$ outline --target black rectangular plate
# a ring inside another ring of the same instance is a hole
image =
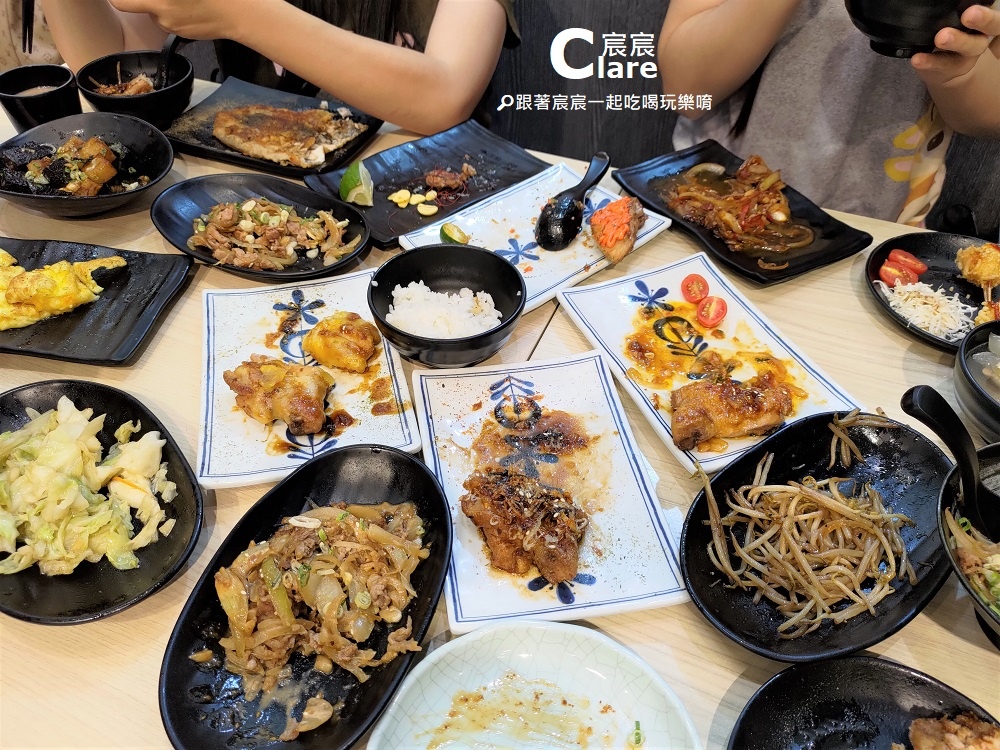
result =
[[[187,256],[136,252],[86,244],[47,240],[26,240],[0,237],[0,246],[18,260],[18,264],[29,271],[64,260],[77,262],[118,255],[126,260],[127,267],[95,271],[94,278],[104,289],[96,301],[79,307],[68,313],[23,328],[0,331],[0,352],[27,355],[97,365],[124,365],[133,357],[169,303],[187,282],[194,260]]]
[[[306,175],[334,169],[351,161],[376,135],[383,122],[351,108],[353,120],[367,124],[369,129],[341,148],[328,154],[323,166],[314,168],[302,168],[248,156],[228,147],[215,138],[212,132],[216,113],[222,110],[255,104],[298,110],[321,108],[321,101],[328,101],[330,111],[336,113],[339,108],[348,106],[335,99],[321,99],[278,91],[230,77],[204,100],[179,116],[165,133],[174,148],[180,152],[273,174],[300,179]]]
[[[361,207],[375,244],[382,248],[396,243],[399,237],[444,217],[538,173],[551,166],[515,144],[502,138],[471,120],[438,134],[396,146],[365,158],[364,164],[372,176],[375,190],[373,207]],[[400,189],[422,184],[425,172],[438,168],[459,171],[465,161],[478,171],[468,182],[466,194],[429,217],[424,217],[412,206],[402,209],[386,199],[388,195]],[[337,199],[344,169],[318,175],[310,175],[305,178],[307,186],[320,193]]]
[[[712,139],[686,149],[657,157],[613,173],[614,179],[652,211],[663,213],[696,236],[715,259],[742,276],[764,284],[782,281],[853,255],[871,244],[873,237],[834,218],[792,187],[786,187],[783,192],[787,197],[793,218],[807,222],[817,236],[808,246],[783,253],[751,253],[731,251],[724,241],[705,228],[681,217],[671,210],[650,185],[651,181],[682,172],[702,162],[721,163],[731,175],[744,161]],[[776,264],[788,263],[787,267],[770,271],[760,267],[757,259]],[[779,170],[781,165],[768,165]]]

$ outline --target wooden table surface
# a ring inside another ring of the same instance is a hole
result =
[[[63,628],[34,625],[0,615],[0,749],[170,747],[159,718],[157,682],[163,651],[178,614],[205,564],[241,516],[272,484],[209,492],[204,528],[196,550],[178,577],[165,589],[128,610],[101,621]],[[882,406],[891,416],[925,430],[900,412],[899,398],[908,387],[921,383],[933,385],[954,402],[951,374],[953,357],[906,335],[880,312],[864,284],[865,252],[767,289],[730,275],[737,287],[780,328],[784,336],[869,409]],[[786,666],[752,654],[718,633],[690,603],[671,607],[589,620],[589,624],[632,648],[664,677],[682,699],[706,748],[725,747],[736,717],[755,689]],[[0,391],[45,379],[70,377],[96,381],[123,389],[139,397],[160,417],[193,466],[196,458],[201,380],[202,290],[256,287],[257,283],[199,264],[193,280],[171,308],[150,342],[130,367],[97,367],[0,354]],[[870,651],[931,674],[1000,717],[1000,653],[986,639],[974,619],[971,603],[953,576],[925,610],[900,631]],[[139,251],[177,253],[152,227],[148,211],[153,195],[147,195],[121,211],[89,219],[55,220],[0,200],[0,236],[85,242]],[[551,301],[523,317],[511,342],[487,364],[556,357],[591,349],[563,309]],[[698,488],[622,392],[622,398],[641,449],[661,477],[657,492],[663,505],[686,509]],[[588,282],[603,281],[674,261],[701,249],[689,235],[668,230],[617,265],[597,273]],[[240,169],[179,154],[163,188],[190,177]],[[872,234],[876,243],[909,229],[895,224],[841,214],[840,219]],[[385,131],[369,147],[370,154],[412,138],[408,133]],[[371,250],[362,266],[375,268],[395,251]],[[429,637],[446,628],[442,602]],[[8,123],[0,123],[0,141],[13,134]],[[200,98],[209,90],[203,83],[195,92]]]

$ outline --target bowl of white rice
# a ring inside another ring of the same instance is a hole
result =
[[[430,367],[462,367],[479,363],[499,351],[511,336],[524,307],[526,295],[523,277],[509,261],[488,250],[462,244],[441,244],[416,248],[391,258],[375,272],[368,290],[368,302],[378,328],[403,357]]]

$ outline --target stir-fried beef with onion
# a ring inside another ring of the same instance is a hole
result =
[[[253,544],[228,567],[221,568],[215,575],[216,590],[229,622],[229,633],[219,641],[226,651],[226,669],[243,677],[243,689],[248,700],[274,688],[283,674],[286,664],[294,653],[316,657],[314,668],[329,674],[334,664],[352,673],[362,683],[369,678],[364,670],[386,664],[403,652],[420,650],[412,638],[410,617],[403,625],[403,611],[416,594],[409,578],[428,551],[422,546],[423,524],[411,503],[397,505],[321,507],[287,519],[269,540]],[[361,647],[370,637],[377,623],[388,623],[391,628],[385,652],[379,656],[374,649]]]
[[[668,206],[685,219],[704,226],[725,241],[730,250],[784,252],[811,244],[815,235],[809,227],[793,220],[787,199],[781,190],[786,187],[778,171],[771,170],[759,156],[752,155],[729,177],[722,165],[708,162],[698,164],[681,174],[663,181],[657,191]]]
[[[328,211],[318,211],[316,217],[300,217],[292,206],[279,204],[263,198],[256,198],[240,203],[223,203],[212,207],[210,211],[193,222],[193,234],[186,243],[190,249],[206,248],[219,263],[257,270],[280,270],[292,266],[298,261],[300,253],[311,259],[322,256],[324,265],[330,265],[351,252],[361,240],[361,234],[344,243],[344,231],[348,224],[347,220],[339,221]]]

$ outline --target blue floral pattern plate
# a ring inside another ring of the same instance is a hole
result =
[[[374,271],[368,270],[336,278],[252,289],[208,290],[204,292],[205,345],[203,363],[202,429],[199,436],[198,479],[203,486],[213,488],[244,486],[279,480],[311,458],[335,447],[364,443],[382,444],[415,453],[421,445],[399,354],[383,340],[364,375],[326,367],[336,382],[327,399],[327,414],[351,417],[352,423],[322,434],[293,436],[281,420],[267,426],[251,418],[235,405],[235,395],[223,379],[224,370],[233,370],[255,353],[298,364],[320,366],[302,350],[302,338],[317,322],[339,310],[354,312],[370,320],[366,294]]]
[[[770,321],[742,295],[708,259],[705,253],[698,253],[674,263],[605,282],[559,292],[559,301],[588,340],[606,354],[613,373],[671,452],[690,471],[696,459],[708,474],[722,469],[764,437],[731,438],[711,447],[715,450],[683,450],[675,445],[671,428],[670,395],[673,389],[692,381],[679,372],[667,386],[653,387],[640,382],[634,361],[626,355],[626,342],[635,330],[635,321],[640,311],[646,314],[662,343],[663,350],[682,351],[694,358],[715,347],[725,360],[739,352],[767,350],[784,364],[795,386],[805,391],[805,397],[797,401],[788,421],[821,412],[852,409],[862,405],[823,373],[815,363],[793,348]],[[726,316],[710,334],[703,335],[685,325],[681,282],[691,273],[701,275],[708,283],[708,294],[722,298],[729,308]],[[756,374],[743,355],[741,366],[731,373],[736,381]]]
[[[516,266],[524,278],[528,294],[525,313],[552,299],[559,290],[570,287],[609,265],[590,233],[590,218],[594,211],[621,197],[599,185],[592,189],[585,200],[583,229],[578,237],[564,250],[552,252],[539,247],[534,238],[534,226],[542,208],[550,197],[580,182],[582,176],[560,163],[481,202],[450,215],[442,220],[399,238],[400,245],[405,249],[442,242],[441,227],[445,222],[455,224],[470,236],[469,244],[488,249],[504,257]],[[670,226],[670,219],[646,210],[647,220],[638,234],[635,246],[639,247]]]
[[[424,458],[444,486],[454,521],[454,540],[446,587],[449,622],[452,633],[467,632],[485,623],[522,617],[559,621],[658,607],[689,599],[679,574],[676,537],[680,512],[662,510],[655,492],[655,477],[636,445],[608,369],[599,353],[593,351],[565,359],[455,370],[417,371],[413,372],[414,406],[420,421]],[[504,424],[504,409],[567,412],[580,420],[591,444],[584,453],[554,454],[515,440],[516,450],[500,460],[510,470],[538,477],[541,482],[570,492],[575,503],[587,511],[590,518],[580,548],[577,577],[553,586],[534,567],[525,575],[509,574],[490,566],[487,549],[476,526],[461,510],[462,485],[474,470],[473,444],[485,429]]]

